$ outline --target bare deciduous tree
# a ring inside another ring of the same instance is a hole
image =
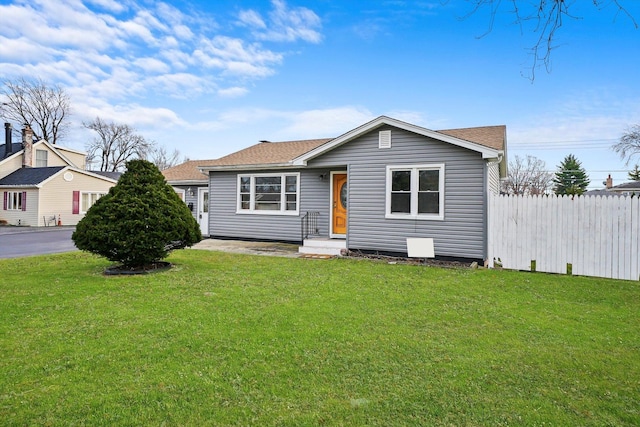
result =
[[[550,189],[553,177],[553,174],[547,171],[545,162],[533,156],[529,155],[524,159],[516,155],[513,161],[509,162],[508,178],[502,184],[502,191],[508,194],[525,195],[539,195],[546,194]]]
[[[4,80],[4,87],[0,93],[0,115],[7,120],[22,125],[27,123],[31,126],[38,137],[46,140],[54,145],[64,137],[70,124],[68,118],[70,114],[70,100],[64,89],[57,85],[52,86],[40,79],[32,81],[25,78],[19,78],[15,80]]]
[[[467,16],[472,15],[481,9],[489,8],[491,17],[488,29],[481,37],[492,31],[496,16],[506,3],[511,5],[511,11],[515,16],[515,23],[521,27],[528,23],[533,23],[533,31],[537,34],[537,38],[531,49],[533,59],[531,81],[535,76],[535,71],[541,61],[549,72],[552,51],[555,47],[556,33],[562,27],[564,19],[582,19],[572,13],[576,10],[576,4],[581,2],[562,0],[537,0],[533,1],[513,0],[465,0],[472,5],[472,10]],[[616,15],[621,14],[627,16],[634,27],[638,29],[638,23],[623,5],[622,0],[591,0],[592,5],[600,10],[610,5],[616,9]]]
[[[626,159],[625,165],[628,165],[631,159],[635,156],[640,156],[640,125],[636,124],[627,129],[624,135],[621,137],[619,142],[613,145],[612,149],[621,156],[622,159]]]
[[[152,162],[161,171],[177,165],[180,161],[180,153],[176,148],[170,155],[167,151],[164,146],[153,148],[149,154],[148,160]]]
[[[88,129],[95,131],[98,135],[93,141],[87,144],[87,163],[95,167],[99,167],[99,171],[120,171],[124,170],[126,162],[133,159],[146,159],[150,152],[154,149],[155,145],[154,141],[148,141],[142,136],[136,133],[135,129],[129,125],[103,121],[100,117],[96,117],[92,122],[83,122],[83,126]]]

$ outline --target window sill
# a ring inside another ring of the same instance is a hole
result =
[[[279,216],[299,216],[299,211],[275,211],[263,210],[265,211],[255,210],[252,211],[248,210],[237,210],[235,214],[244,215],[256,215]]]
[[[408,214],[404,215],[400,214],[386,214],[385,217],[387,219],[413,220],[439,221],[444,221],[444,215],[412,215]]]

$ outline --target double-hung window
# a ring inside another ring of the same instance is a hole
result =
[[[425,164],[423,165],[403,165],[387,167],[386,190],[386,218],[444,220],[444,164]]]
[[[3,210],[15,210],[26,211],[26,191],[9,191],[4,193]]]
[[[297,215],[299,207],[298,204],[299,196],[299,173],[283,173],[281,174],[258,174],[238,175],[238,202],[237,209],[239,213],[281,214],[288,215]]]
[[[81,196],[81,212],[86,213],[89,209],[98,199],[107,193],[101,192],[83,192]]]
[[[36,152],[36,167],[47,167],[48,165],[48,151],[44,150],[37,149]]]

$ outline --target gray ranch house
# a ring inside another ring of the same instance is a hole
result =
[[[263,142],[210,162],[199,168],[209,176],[209,235],[218,238],[305,242],[300,252],[325,253],[346,249],[374,253],[407,255],[407,238],[432,238],[436,258],[487,259],[488,194],[499,192],[501,178],[506,177],[506,126],[494,126],[434,131],[385,116],[381,116],[336,138],[280,142]]]

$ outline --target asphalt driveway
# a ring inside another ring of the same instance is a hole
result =
[[[66,252],[78,250],[70,238],[76,227],[26,227],[0,226],[0,258],[12,258]]]
[[[74,251],[78,250],[71,239],[75,227],[64,226],[60,227],[26,227],[0,226],[0,258],[12,258]],[[210,239],[206,238],[192,248],[198,249],[261,255],[266,255],[290,257],[298,257],[298,245],[274,242],[254,242]]]

